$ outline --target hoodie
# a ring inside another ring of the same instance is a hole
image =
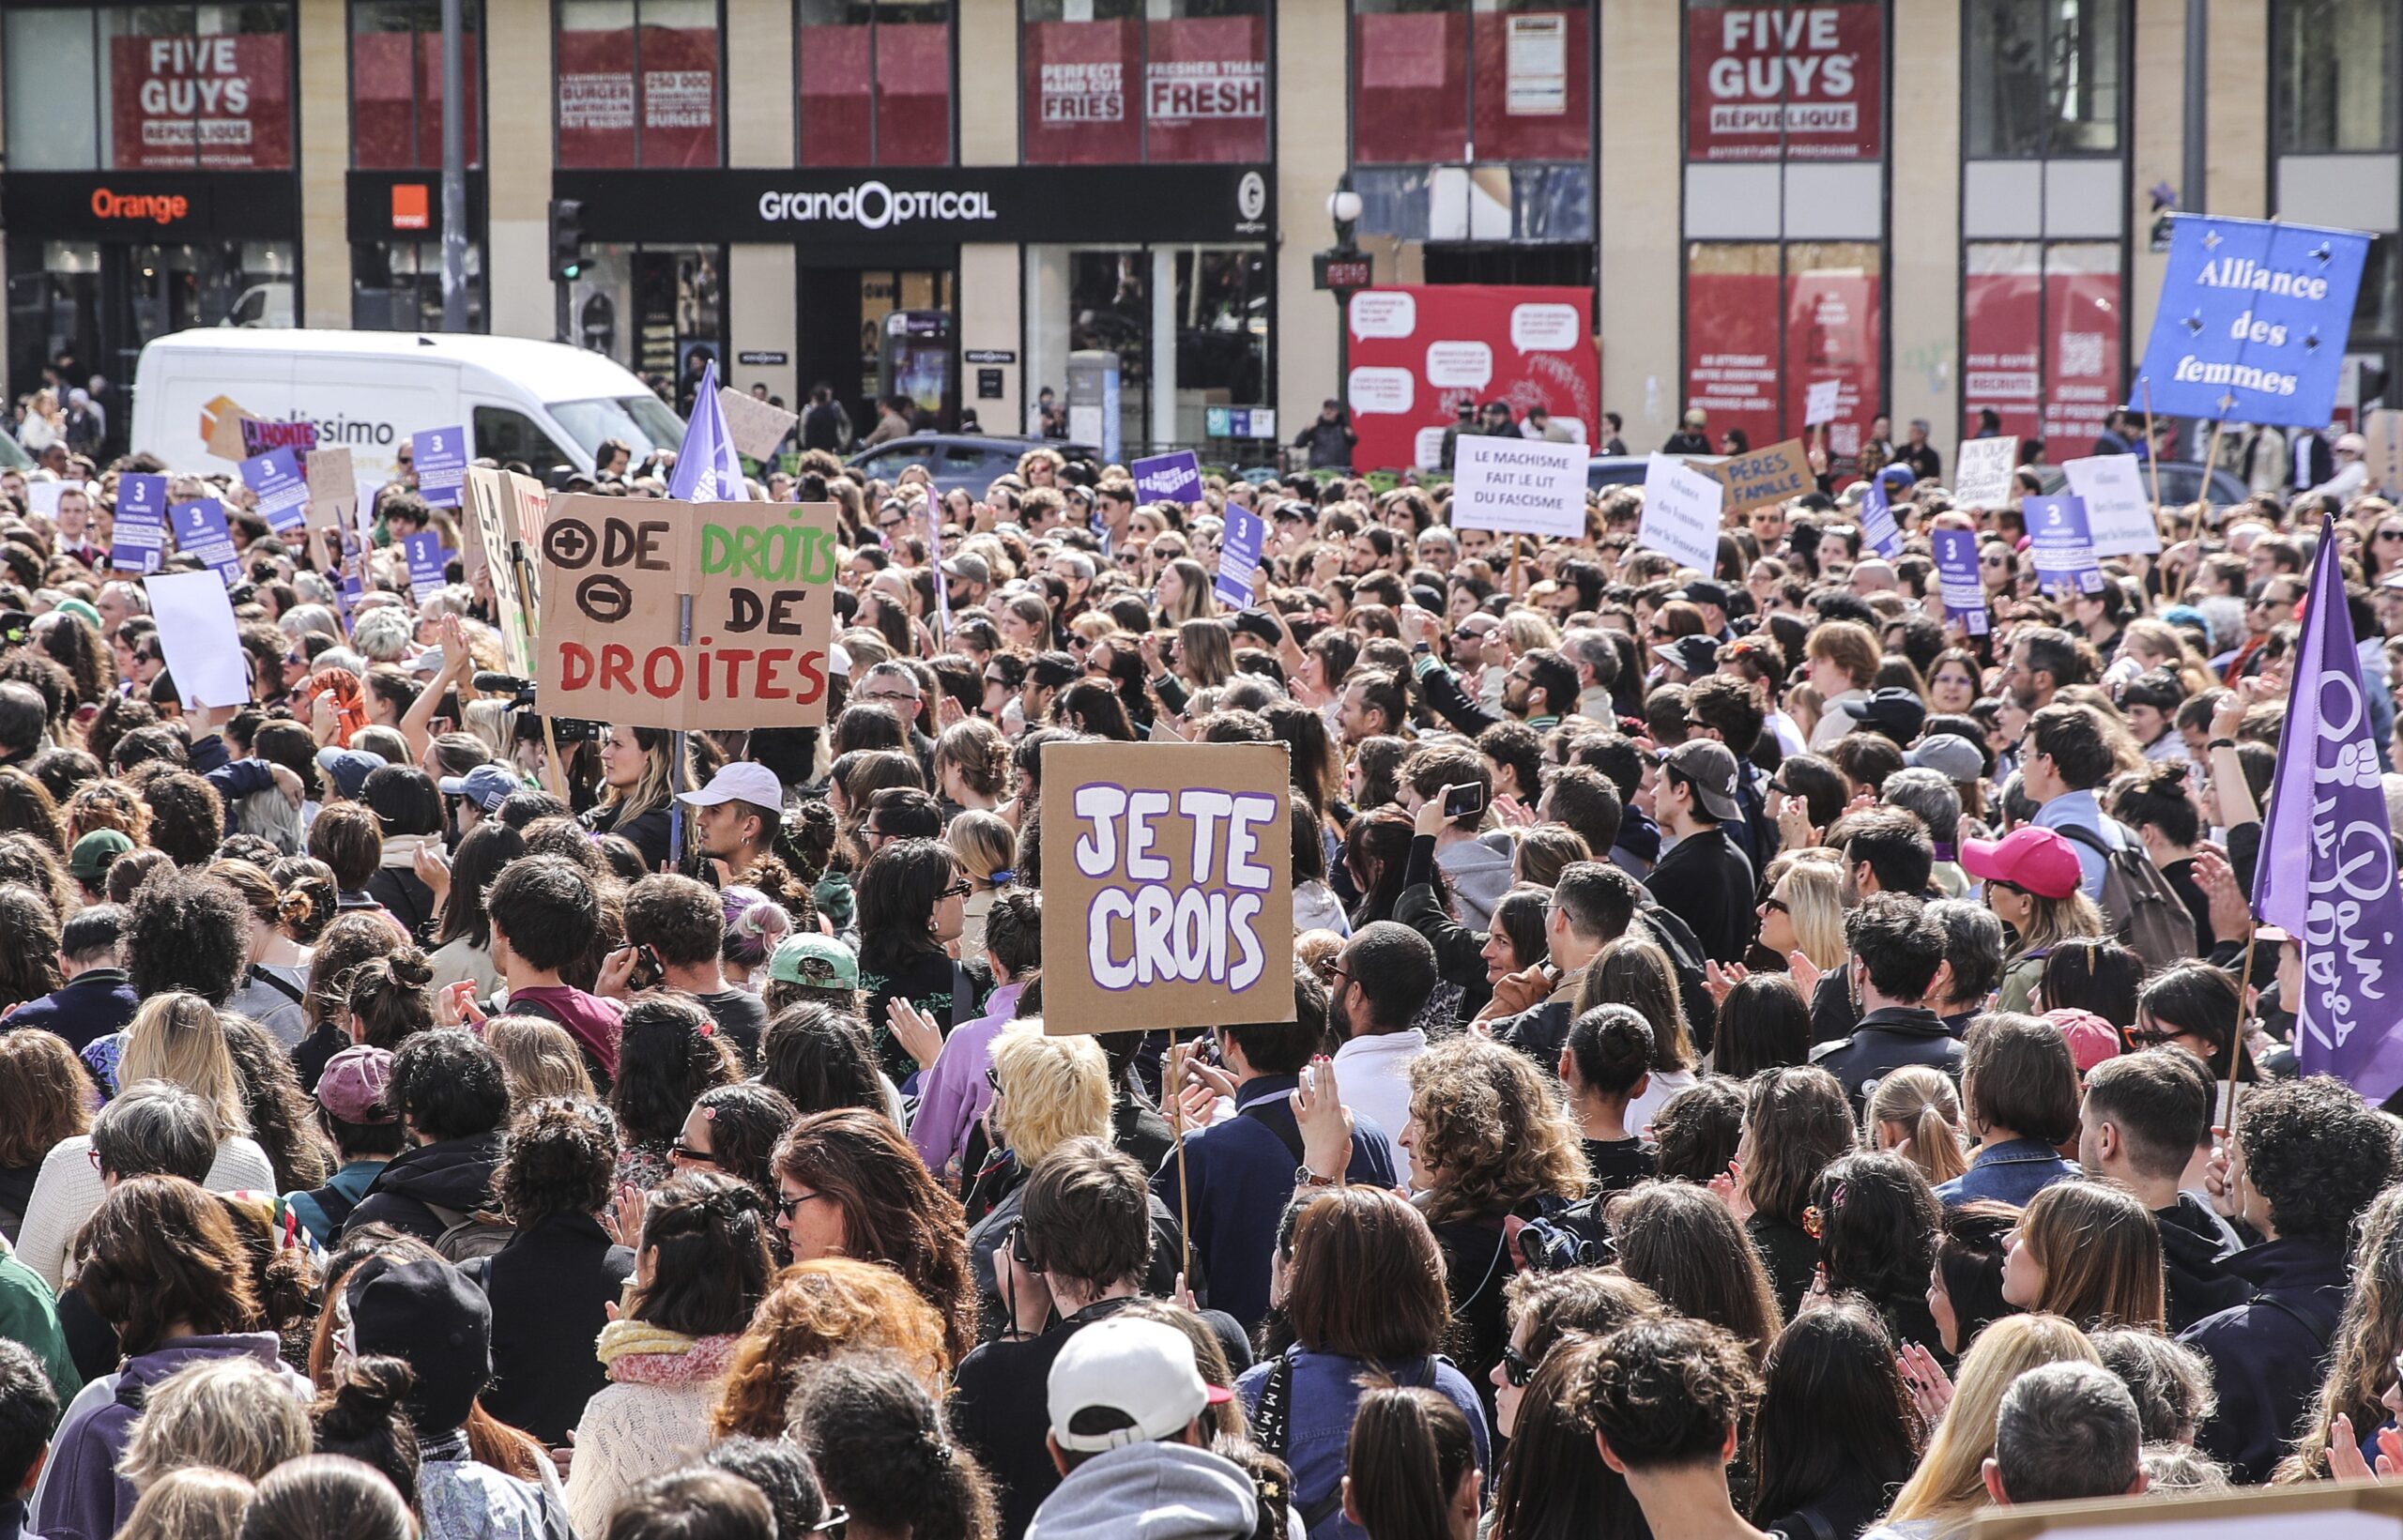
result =
[[[2252,1296],[2251,1284],[2227,1273],[2225,1263],[2242,1249],[2235,1230],[2204,1201],[2189,1193],[2180,1192],[2175,1206],[2155,1212],[2165,1260],[2168,1330],[2173,1335],[2217,1313],[2247,1302]]]
[[[1450,881],[1462,926],[1473,931],[1490,931],[1493,909],[1513,883],[1512,861],[1508,835],[1492,833],[1459,843],[1438,852],[1436,861]]]
[[[129,1360],[119,1373],[91,1380],[69,1407],[54,1441],[34,1498],[35,1530],[48,1540],[108,1540],[123,1527],[136,1502],[136,1493],[116,1471],[148,1391],[178,1370],[201,1361],[247,1356],[277,1373],[299,1402],[309,1400],[309,1383],[278,1360],[278,1339],[269,1333],[178,1337]]]
[[[499,1160],[503,1136],[497,1130],[479,1135],[410,1148],[385,1165],[342,1227],[345,1233],[370,1224],[384,1223],[433,1244],[450,1225],[433,1211],[435,1206],[466,1214],[493,1205],[492,1181]]]
[[[501,1008],[509,1013],[529,1014],[555,1021],[574,1036],[589,1065],[598,1070],[601,1082],[613,1081],[617,1072],[623,1007],[616,1000],[563,984],[555,986],[535,986],[506,993]]]
[[[1259,1505],[1251,1479],[1239,1467],[1217,1454],[1183,1443],[1144,1441],[1094,1456],[1068,1474],[1037,1512],[1027,1540],[1241,1540],[1254,1533]]]

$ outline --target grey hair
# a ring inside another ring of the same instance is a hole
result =
[[[2097,1364],[2068,1362],[2041,1365],[2019,1376],[2006,1392],[1998,1410],[1995,1456],[2001,1487],[2013,1505],[2124,1495],[2139,1474],[2142,1433],[2135,1400],[2120,1379]]]
[[[147,615],[151,612],[147,593],[139,584],[119,580],[105,584],[100,591],[104,595],[114,590],[119,600],[134,614]]]
[[[1952,972],[1951,999],[1982,1001],[2000,984],[2005,949],[2001,920],[1982,903],[1947,899],[1929,904],[1926,912],[1941,925],[1946,934],[1945,955]],[[1937,772],[1905,770],[1900,774],[1933,774]]]
[[[170,1473],[190,1467],[210,1467],[256,1480],[284,1462],[310,1453],[314,1443],[307,1402],[291,1389],[284,1376],[248,1356],[207,1359],[193,1363],[149,1387],[119,1464],[119,1473],[141,1493]]]
[[[2195,1350],[2153,1330],[2117,1328],[2091,1334],[2089,1340],[2105,1365],[2127,1387],[2136,1407],[2144,1439],[2150,1443],[2191,1443],[2196,1430],[2212,1416],[2217,1405],[2211,1364]]]
[[[1598,679],[1615,678],[1619,661],[1615,646],[1600,629],[1589,627],[1576,627],[1569,630],[1562,636],[1559,649],[1572,663],[1592,670]]]
[[[307,602],[297,605],[280,616],[279,626],[288,637],[295,640],[311,633],[321,634],[336,641],[340,640],[340,628],[331,609],[322,602]],[[299,587],[296,577],[296,590]],[[315,574],[298,574],[312,577]]]
[[[352,642],[357,650],[372,661],[383,663],[397,662],[413,654],[415,650],[415,620],[406,610],[398,606],[382,606],[360,615],[354,625]]]
[[[1932,839],[1939,845],[1953,845],[1957,840],[1962,806],[1957,787],[1939,771],[1928,769],[1904,769],[1887,777],[1880,799],[1885,804],[1899,807],[1917,816],[1929,830]]]
[[[104,1172],[122,1178],[152,1174],[178,1176],[199,1183],[213,1165],[223,1131],[214,1105],[196,1092],[166,1080],[147,1079],[125,1087],[96,1116],[91,1134],[92,1147]]]
[[[301,853],[303,833],[300,808],[292,803],[282,790],[272,786],[241,799],[236,805],[237,824],[243,831],[265,839],[275,846],[280,854],[289,856]]]

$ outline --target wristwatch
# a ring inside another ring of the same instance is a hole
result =
[[[1314,1172],[1306,1164],[1296,1166],[1293,1184],[1298,1188],[1334,1188],[1342,1184],[1341,1177],[1324,1177]]]
[[[2224,748],[2233,749],[2237,746],[2236,740],[2228,738],[2215,738],[2208,740],[2206,744],[2206,753]]]

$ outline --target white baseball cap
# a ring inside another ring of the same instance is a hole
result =
[[[781,810],[784,800],[784,787],[773,772],[763,765],[749,761],[736,761],[726,764],[702,789],[677,794],[680,801],[695,807],[713,806],[737,800],[773,810]]]
[[[1052,1435],[1061,1448],[1079,1453],[1098,1453],[1135,1443],[1174,1438],[1209,1406],[1232,1400],[1232,1391],[1208,1384],[1200,1375],[1191,1340],[1175,1328],[1156,1320],[1113,1317],[1083,1328],[1068,1337],[1048,1373],[1048,1405]],[[1074,1433],[1072,1426],[1080,1413],[1105,1408],[1133,1422],[1098,1433]]]

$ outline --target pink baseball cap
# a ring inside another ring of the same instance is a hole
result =
[[[2049,829],[2028,825],[2013,831],[1999,841],[1964,840],[1960,845],[1959,862],[1968,874],[1982,880],[2005,882],[2040,897],[2062,900],[2076,892],[2082,880],[2082,871],[2074,846],[2065,837]]]

